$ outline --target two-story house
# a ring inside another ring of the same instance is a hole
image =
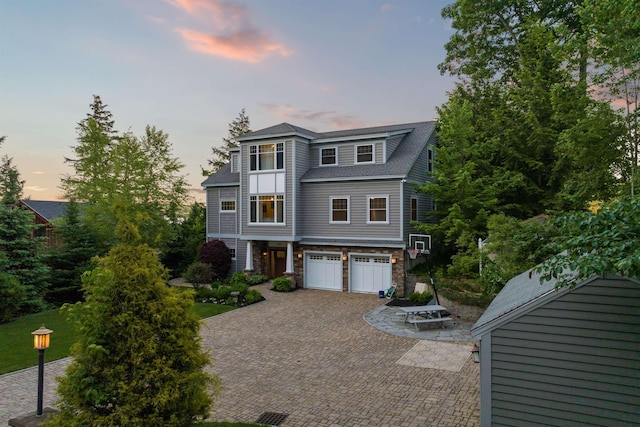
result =
[[[412,221],[424,220],[427,211],[434,208],[431,196],[416,191],[415,186],[429,180],[433,166],[433,151],[436,143],[435,122],[413,123],[318,133],[285,123],[246,134],[237,139],[239,146],[231,151],[231,162],[203,182],[207,197],[207,240],[220,239],[230,248],[234,264],[231,271],[252,271],[274,277],[289,275],[302,287],[352,292],[376,293],[390,287],[393,282],[398,283],[400,294],[404,288],[406,248],[430,249],[430,238],[420,234],[412,225]]]

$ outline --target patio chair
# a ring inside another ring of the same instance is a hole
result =
[[[395,295],[397,288],[398,284],[394,282],[391,287],[386,290],[385,293],[386,298],[390,299]]]

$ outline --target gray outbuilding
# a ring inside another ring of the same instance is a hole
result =
[[[540,283],[540,276],[530,270],[509,281],[472,328],[472,337],[480,342],[480,390],[481,426],[640,426],[640,280],[612,275],[596,276],[577,282],[573,287],[556,288],[555,281]]]

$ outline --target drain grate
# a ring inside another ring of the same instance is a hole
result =
[[[272,412],[264,412],[258,419],[255,423],[261,424],[265,424],[271,426],[279,426],[285,421],[289,414],[276,413]]]

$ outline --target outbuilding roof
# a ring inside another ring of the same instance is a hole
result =
[[[23,204],[39,215],[44,219],[50,222],[55,219],[63,216],[67,206],[69,202],[65,201],[42,201],[38,200],[22,199],[21,202]]]
[[[563,294],[571,291],[570,287],[556,288],[557,280],[546,281],[540,282],[541,274],[535,272],[533,268],[511,279],[498,294],[483,314],[472,327],[471,333],[473,338],[477,339],[486,332],[492,330],[549,301]],[[582,286],[596,278],[594,277],[577,283],[574,288]]]

